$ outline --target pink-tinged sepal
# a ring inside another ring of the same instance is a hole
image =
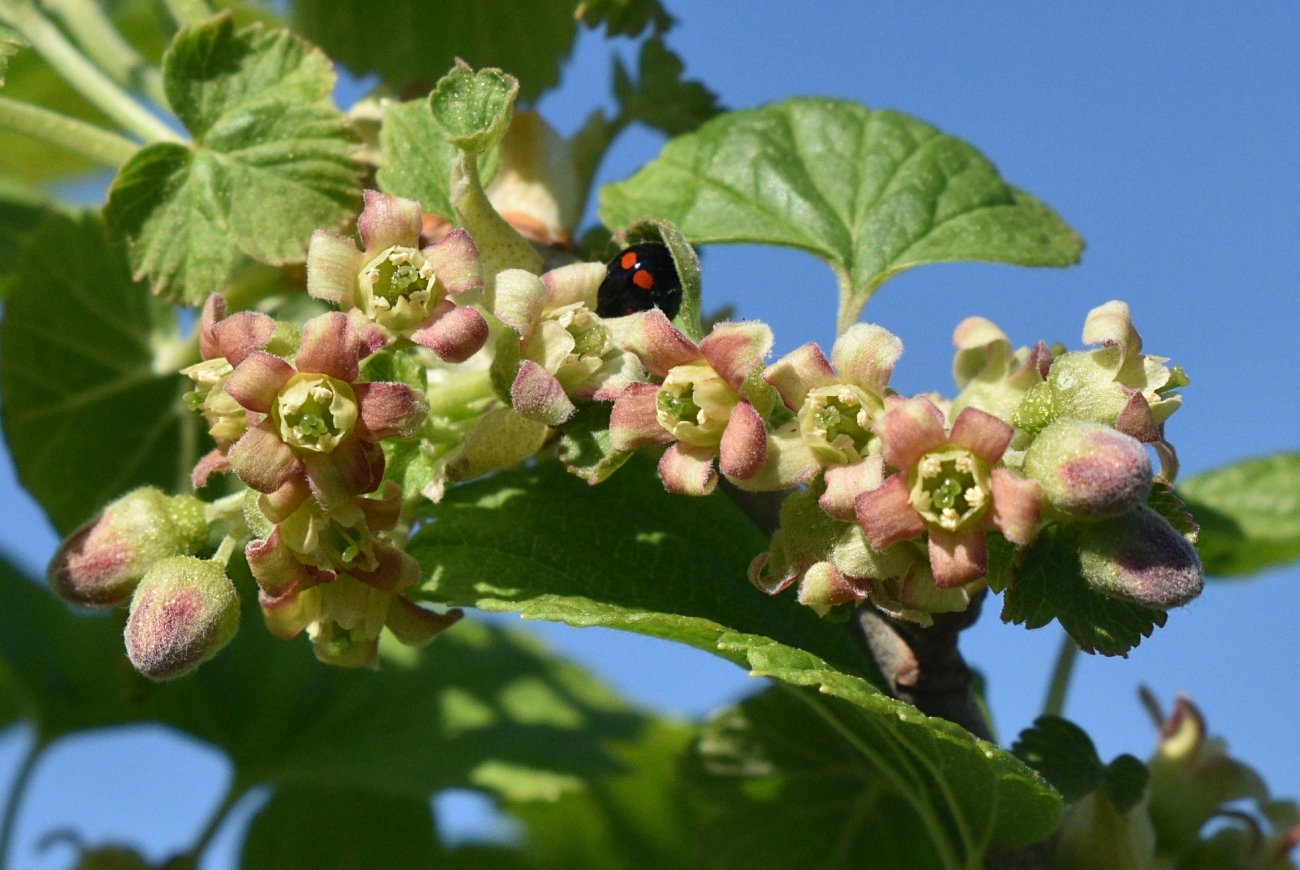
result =
[[[752,584],[761,591],[769,595],[776,595],[788,588],[800,575],[800,571],[797,566],[787,563],[783,572],[770,572],[766,569],[771,562],[771,553],[763,552],[754,558],[751,562],[748,569],[748,576]]]
[[[362,351],[360,336],[348,317],[341,312],[330,312],[311,319],[303,325],[301,346],[295,359],[295,365],[298,372],[323,374],[350,383],[357,379]]]
[[[283,360],[264,351],[254,351],[236,367],[225,385],[226,394],[248,410],[263,414],[270,414],[279,392],[296,373],[294,367]]]
[[[372,570],[349,569],[347,573],[356,579],[367,585],[384,592],[395,593],[420,583],[421,575],[419,564],[415,559],[397,548],[387,545],[375,547],[376,567]]]
[[[1160,471],[1158,478],[1168,484],[1172,485],[1177,477],[1180,465],[1176,450],[1170,442],[1162,439],[1151,445],[1160,463]]]
[[[228,450],[228,457],[233,470],[248,486],[262,493],[272,493],[282,487],[292,478],[302,473],[303,465],[292,449],[282,441],[269,418],[253,426]]]
[[[947,441],[942,412],[927,398],[915,397],[897,403],[875,424],[874,431],[882,438],[882,453],[889,464],[900,469],[909,469],[926,453]]]
[[[841,380],[865,388],[878,395],[883,394],[892,375],[893,368],[903,351],[902,341],[883,327],[872,324],[859,323],[853,326],[837,339],[832,351],[832,361]]]
[[[355,496],[374,490],[382,478],[382,469],[376,477],[372,463],[373,454],[366,450],[364,443],[355,437],[340,443],[330,454],[308,453],[302,460],[313,494],[327,510],[343,504]]]
[[[656,407],[658,387],[653,384],[637,383],[627,387],[616,399],[611,414],[610,429],[611,445],[615,451],[634,450],[643,446],[669,444],[675,439],[658,421]]]
[[[1036,374],[1039,381],[1046,380],[1050,372],[1053,356],[1049,347],[1045,341],[1039,340],[1033,347],[1021,369],[1013,374],[1013,379],[1018,379],[1032,370]]]
[[[359,409],[358,435],[367,440],[378,441],[390,438],[408,438],[416,432],[428,414],[428,402],[426,397],[409,386],[401,383],[379,382],[354,385],[354,389]]]
[[[298,474],[293,476],[279,488],[272,492],[263,494],[258,497],[258,508],[270,522],[278,524],[289,518],[311,495],[311,489],[304,474]]]
[[[962,409],[954,423],[949,440],[969,450],[991,467],[1001,459],[1015,434],[1014,428],[991,414],[972,407]]]
[[[824,473],[826,488],[819,500],[821,507],[831,516],[842,521],[853,522],[857,520],[856,505],[857,496],[862,493],[879,489],[883,483],[883,457],[877,453],[855,464],[832,466],[826,469]]]
[[[860,493],[855,500],[855,516],[867,538],[875,549],[882,550],[892,544],[917,537],[927,529],[920,516],[910,503],[907,475],[899,473],[889,477],[879,488]]]
[[[655,308],[648,311],[606,321],[614,341],[619,346],[635,354],[649,373],[662,379],[672,368],[700,361],[702,357],[699,347],[678,330],[659,309]]]
[[[526,360],[521,366],[511,387],[512,406],[521,416],[551,426],[557,426],[569,419],[577,410],[559,382],[550,372],[534,361]]]
[[[443,286],[448,294],[454,295],[482,288],[484,283],[479,262],[479,252],[469,233],[461,228],[449,233],[440,241],[423,249],[422,253],[435,272],[439,283]]]
[[[239,366],[251,353],[264,347],[271,339],[275,332],[276,326],[275,321],[267,315],[255,312],[243,311],[222,319],[213,324],[209,333],[220,349],[220,355],[225,357],[232,366]]]
[[[211,451],[199,460],[191,473],[191,482],[195,489],[200,489],[206,486],[212,474],[228,472],[232,469],[224,449],[218,448]]]
[[[432,641],[436,636],[456,623],[464,614],[460,609],[452,609],[442,614],[423,608],[401,596],[396,596],[390,607],[385,625],[399,641],[408,646],[422,646]]]
[[[215,324],[226,317],[227,305],[223,296],[218,293],[213,293],[206,298],[202,311],[198,331],[202,360],[209,360],[223,356],[220,346],[212,330]]]
[[[796,412],[801,408],[810,390],[836,383],[837,379],[835,372],[818,345],[811,342],[796,349],[775,362],[764,371],[763,378],[777,390],[787,408]]]
[[[546,306],[546,289],[540,277],[522,269],[508,269],[496,274],[492,312],[499,320],[519,332],[523,343],[527,343]]]
[[[941,589],[953,589],[982,578],[987,574],[988,558],[984,529],[978,526],[974,526],[954,532],[939,528],[930,528],[929,533],[929,552],[931,569],[935,583]]]
[[[817,562],[808,568],[801,579],[798,590],[798,599],[800,603],[813,609],[821,615],[825,615],[832,607],[868,598],[870,587],[868,583],[846,577],[832,562]]]
[[[733,483],[740,489],[756,492],[776,491],[802,485],[812,479],[822,467],[800,433],[797,421],[791,421],[769,434],[766,447],[766,461],[757,474],[747,479],[732,479]]]
[[[390,480],[384,484],[380,496],[361,498],[357,503],[363,514],[368,528],[373,532],[392,530],[399,521],[402,507],[403,495],[400,485]]]
[[[356,303],[358,275],[365,262],[365,256],[358,251],[352,239],[338,234],[322,230],[315,230],[310,241],[307,257],[307,290],[312,297],[346,308]]]
[[[458,363],[467,360],[481,349],[489,337],[489,326],[480,312],[473,308],[456,305],[449,300],[443,299],[435,308],[432,314],[411,336],[411,340],[431,349],[445,362]]]
[[[362,348],[361,353],[362,359],[382,349],[392,343],[395,339],[394,335],[380,326],[359,308],[352,308],[347,311],[347,315],[357,333]]]
[[[742,392],[746,378],[757,369],[761,370],[773,344],[772,330],[767,324],[756,321],[746,321],[737,323],[719,323],[699,345],[699,351],[717,373],[734,391]]]
[[[1041,519],[1043,504],[1042,486],[1037,480],[1020,478],[1007,469],[999,468],[991,472],[992,505],[987,516],[989,525],[1002,533],[1005,538],[1015,544],[1025,546],[1032,542]]]
[[[658,469],[666,490],[675,494],[701,496],[710,494],[717,485],[718,477],[714,467],[715,452],[709,448],[694,447],[677,441],[666,451],[660,461]]]
[[[1143,443],[1153,443],[1163,439],[1161,427],[1156,424],[1148,402],[1142,393],[1134,391],[1117,417],[1115,428],[1120,432],[1130,436]]]
[[[598,291],[606,276],[606,266],[601,263],[575,263],[549,271],[542,276],[542,281],[546,289],[546,308],[553,309],[576,303],[581,303],[594,312],[598,305]]]
[[[303,564],[297,560],[292,552],[284,542],[280,531],[277,527],[266,539],[253,539],[245,545],[245,554],[250,570],[262,591],[272,597],[279,598],[293,591],[306,574]]]
[[[291,593],[277,599],[259,590],[258,601],[263,613],[266,628],[271,635],[281,640],[292,640],[317,618],[315,610],[311,605],[315,600],[314,596]]]
[[[418,202],[397,197],[374,190],[365,190],[365,206],[358,220],[359,234],[367,252],[378,252],[391,246],[417,247],[422,226],[421,210]]]
[[[737,405],[723,433],[719,446],[719,467],[723,474],[736,479],[749,479],[757,475],[766,462],[768,436],[762,419],[749,401],[741,400]]]

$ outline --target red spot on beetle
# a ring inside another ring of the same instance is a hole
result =
[[[633,275],[632,280],[635,285],[643,290],[650,290],[654,285],[654,278],[652,274],[643,269],[638,271]]]
[[[629,250],[623,254],[620,263],[623,269],[628,270],[632,269],[637,264],[638,256],[635,251]]]

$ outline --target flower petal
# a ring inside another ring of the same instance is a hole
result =
[[[292,449],[282,441],[270,422],[266,420],[250,428],[228,451],[228,458],[235,473],[250,487],[260,492],[271,493],[283,486],[293,477],[302,473],[303,465]]]
[[[529,338],[545,307],[547,291],[540,277],[522,269],[506,269],[496,275],[492,313],[507,325],[519,331],[524,342]]]
[[[212,324],[210,333],[220,350],[220,355],[225,357],[232,366],[238,366],[254,351],[263,348],[274,334],[276,326],[274,319],[264,314],[244,310]]]
[[[859,494],[879,489],[883,482],[883,457],[878,454],[874,454],[854,464],[827,467],[824,476],[826,488],[818,502],[830,517],[853,523],[856,519],[856,499]]]
[[[699,345],[700,352],[720,376],[737,392],[741,392],[746,377],[755,370],[763,367],[765,358],[770,352],[774,340],[771,328],[766,324],[759,321],[745,321],[737,323],[718,323]]]
[[[762,418],[749,402],[742,399],[735,408],[722,435],[719,447],[719,465],[721,472],[731,478],[748,479],[756,476],[766,463],[768,437]]]
[[[207,485],[209,479],[212,474],[230,471],[231,466],[224,449],[218,448],[211,451],[199,460],[192,471],[191,478],[194,489],[200,489]]]
[[[382,463],[378,475],[372,466],[373,457],[358,438],[350,438],[339,444],[331,453],[311,453],[303,457],[303,463],[312,491],[325,509],[335,508],[356,496],[374,490],[382,478]]]
[[[249,568],[262,591],[270,597],[279,598],[293,591],[298,582],[306,576],[306,571],[283,540],[279,528],[275,528],[266,539],[255,539],[248,542],[244,550]]]
[[[312,604],[318,598],[314,595],[306,596],[294,592],[279,598],[272,597],[259,590],[258,598],[268,632],[277,639],[286,640],[292,639],[317,618],[318,614]]]
[[[360,308],[352,308],[347,311],[347,315],[357,333],[362,348],[361,353],[363,358],[382,349],[394,341],[396,337],[387,330],[366,316]]]
[[[409,646],[422,646],[433,640],[437,635],[451,626],[463,616],[463,611],[459,609],[450,609],[444,615],[421,607],[402,596],[396,596],[390,607],[385,625],[399,641]]]
[[[677,442],[664,453],[659,463],[658,470],[666,490],[676,494],[701,496],[710,494],[717,485],[718,477],[714,467],[714,449],[697,447]]]
[[[428,413],[428,402],[425,396],[404,383],[376,382],[355,385],[354,389],[359,408],[358,431],[359,436],[370,441],[409,437],[417,431]]]
[[[411,336],[411,340],[433,350],[442,360],[452,363],[463,362],[481,349],[489,336],[489,327],[481,313],[474,308],[456,305],[445,298],[437,305],[432,313]]]
[[[212,327],[226,316],[227,305],[223,296],[217,292],[208,296],[203,307],[198,332],[202,359],[207,360],[222,356],[219,344],[211,333]]]
[[[874,430],[882,439],[882,452],[887,462],[900,470],[909,470],[922,455],[947,441],[942,412],[926,398],[915,397],[894,403],[892,408],[876,423]]]
[[[263,414],[270,413],[279,392],[296,373],[292,365],[279,358],[263,351],[255,351],[242,361],[232,374],[225,386],[226,393],[244,408]]]
[[[988,523],[1010,541],[1023,547],[1032,541],[1038,523],[1041,517],[1043,500],[1041,483],[1037,480],[1020,478],[1008,469],[1001,468],[991,471],[992,506],[987,516]]]
[[[570,418],[576,410],[559,381],[542,366],[531,360],[525,360],[521,366],[511,387],[511,398],[514,409],[523,417],[552,426],[557,426]]]
[[[313,234],[309,246],[306,263],[308,292],[312,297],[344,307],[352,305],[355,297],[359,272],[365,263],[364,255],[359,251],[351,238],[323,230],[316,230]]]
[[[978,526],[953,532],[938,528],[931,528],[929,538],[930,564],[936,586],[941,589],[952,589],[981,578],[987,574],[988,558],[984,530]]]
[[[610,428],[611,447],[617,451],[633,450],[643,446],[670,443],[675,439],[658,421],[656,410],[658,386],[654,384],[636,383],[627,387],[616,399],[611,413]]]
[[[902,340],[882,327],[872,324],[859,323],[853,326],[837,339],[832,352],[832,360],[841,380],[861,387],[878,395],[883,393],[892,375],[893,368],[903,351]]]
[[[889,477],[879,488],[860,493],[855,500],[855,516],[864,533],[875,549],[882,549],[894,543],[915,538],[925,531],[925,526],[916,510],[911,506],[906,474],[900,473]]]
[[[677,329],[658,308],[624,317],[607,319],[604,324],[609,328],[615,344],[637,355],[647,371],[656,376],[663,377],[674,367],[699,361],[702,357],[699,348]]]
[[[462,229],[457,229],[448,234],[437,243],[423,249],[422,253],[435,272],[438,281],[448,293],[453,295],[480,288],[484,285],[477,247],[468,233]]]
[[[547,292],[546,309],[553,309],[575,303],[583,303],[589,310],[596,311],[598,301],[598,290],[608,274],[605,265],[601,263],[575,263],[549,271],[541,277]]]
[[[346,315],[341,312],[330,312],[307,320],[303,327],[301,344],[295,360],[297,371],[324,374],[349,383],[357,379],[363,346],[359,334]]]
[[[990,466],[996,464],[1005,452],[1015,434],[1015,430],[1012,426],[993,415],[973,407],[967,407],[960,412],[955,420],[949,440],[969,450]]]
[[[1134,392],[1123,409],[1119,413],[1115,426],[1118,431],[1130,436],[1143,443],[1154,443],[1164,439],[1161,430],[1154,420],[1150,405],[1141,392]]]
[[[838,379],[829,361],[816,343],[810,342],[782,357],[764,371],[763,378],[777,390],[788,409],[798,412],[810,390],[836,383]]]
[[[365,190],[365,206],[358,220],[358,230],[367,254],[374,255],[391,246],[418,247],[422,223],[421,210],[418,202],[397,197],[374,190]]]
[[[757,474],[747,479],[733,479],[733,483],[739,488],[747,491],[760,492],[780,490],[803,484],[812,479],[820,468],[815,456],[800,434],[797,419],[787,423],[770,434],[767,440],[765,464]]]
[[[798,591],[798,599],[801,604],[811,607],[823,615],[834,606],[868,598],[869,583],[857,582],[845,577],[835,565],[829,562],[818,562],[809,567],[801,580]]]

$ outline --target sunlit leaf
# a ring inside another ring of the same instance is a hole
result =
[[[1198,549],[1207,574],[1221,576],[1247,575],[1272,567],[1291,563],[1300,558],[1300,453],[1287,453],[1237,462],[1181,481],[1177,489],[1200,527]]]

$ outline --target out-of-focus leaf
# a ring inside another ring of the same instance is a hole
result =
[[[647,215],[673,221],[692,243],[759,243],[790,246],[812,252],[830,263],[840,282],[840,332],[852,324],[873,292],[891,276],[925,263],[971,260],[1042,266],[1065,266],[1077,263],[1084,242],[1045,204],[1004,182],[991,163],[969,144],[892,110],[872,110],[847,100],[796,98],[761,108],[723,114],[692,133],[670,140],[658,158],[627,180],[602,188],[600,216],[612,228]]]
[[[604,23],[607,38],[618,36],[637,37],[648,27],[652,26],[654,34],[659,35],[671,28],[675,22],[673,18],[657,0],[582,0],[577,7],[576,16],[585,26],[595,29]]]
[[[1198,551],[1208,575],[1224,577],[1246,575],[1300,559],[1300,453],[1286,453],[1234,463],[1182,481],[1177,488],[1200,528]]]
[[[384,105],[384,122],[380,130],[380,145],[384,160],[377,177],[380,188],[385,192],[420,202],[423,213],[437,215],[448,221],[454,221],[454,211],[449,201],[450,167],[459,151],[447,141],[446,131],[435,121],[427,99],[418,99],[406,102],[389,102]],[[500,150],[497,146],[479,157],[480,177],[485,185],[491,182],[499,166]]]
[[[25,183],[0,175],[0,301],[5,298],[23,243],[39,225],[47,207],[46,199],[42,191],[33,188]]]
[[[639,58],[639,77],[635,82],[617,56],[614,62],[614,93],[621,106],[621,117],[627,121],[638,120],[673,137],[692,131],[721,112],[716,95],[700,82],[682,79],[684,65],[678,56],[666,47],[658,37],[643,42]]]
[[[413,0],[297,0],[293,5],[294,27],[355,73],[377,72],[397,93],[422,82],[426,90],[460,58],[475,67],[499,67],[516,76],[521,82],[520,98],[530,102],[559,81],[560,64],[569,55],[577,32],[573,0],[538,0],[524,4],[513,0],[481,0],[431,5]]]
[[[1033,727],[1022,731],[1012,749],[1013,753],[1044,776],[1062,795],[1067,801],[1074,802],[1093,791],[1102,784],[1105,767],[1098,756],[1093,742],[1083,729],[1066,719],[1057,716],[1045,715],[1035,720]]]
[[[6,439],[21,482],[40,502],[59,531],[68,533],[108,501],[142,484],[175,490],[186,480],[206,438],[201,419],[187,409],[181,397],[190,381],[172,371],[155,372],[155,341],[176,339],[172,311],[151,298],[145,286],[132,281],[124,247],[107,241],[103,224],[94,214],[75,218],[53,213],[26,242],[13,272],[0,330],[0,406]]]
[[[8,67],[9,59],[19,52],[26,44],[25,40],[15,31],[4,23],[0,23],[0,86],[4,85]]]
[[[164,59],[164,82],[172,107],[194,137],[193,146],[170,143],[148,145],[121,169],[110,190],[105,215],[113,232],[128,239],[136,277],[148,277],[154,291],[196,306],[228,278],[243,255],[273,266],[302,260],[313,229],[338,229],[350,223],[359,209],[361,165],[355,160],[355,138],[345,117],[329,102],[334,80],[328,57],[286,30],[267,31],[257,25],[237,31],[228,12],[178,34]]]
[[[1059,526],[1047,529],[1027,551],[1022,564],[1004,591],[1003,621],[1039,628],[1056,619],[1085,652],[1124,656],[1167,620],[1167,613],[1097,593],[1090,588],[1080,572],[1078,550],[1061,534]]]

